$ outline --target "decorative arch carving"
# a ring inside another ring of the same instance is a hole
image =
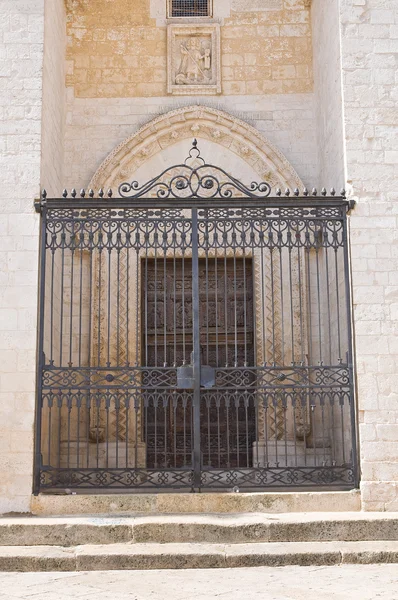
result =
[[[190,106],[174,110],[156,118],[144,126],[116,147],[101,164],[88,186],[95,190],[101,187],[117,188],[119,184],[127,179],[140,167],[153,156],[184,139],[191,141],[193,137],[209,140],[232,151],[251,167],[258,175],[260,181],[266,181],[273,187],[289,188],[304,187],[299,176],[283,154],[268,140],[253,127],[226,112],[203,106]]]

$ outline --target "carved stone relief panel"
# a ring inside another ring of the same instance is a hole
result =
[[[221,93],[220,62],[220,27],[218,23],[196,25],[192,24],[168,24],[168,93],[176,95],[205,95]]]

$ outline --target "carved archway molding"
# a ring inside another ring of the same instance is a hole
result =
[[[101,188],[117,188],[121,182],[127,180],[147,161],[158,153],[185,139],[191,141],[193,137],[209,140],[232,151],[251,167],[258,174],[259,180],[268,182],[272,187],[291,188],[302,188],[303,184],[293,167],[279,150],[253,127],[226,112],[199,105],[179,108],[156,118],[144,126],[116,147],[101,164],[88,186],[95,190]]]

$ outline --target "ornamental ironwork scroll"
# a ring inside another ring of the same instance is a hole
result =
[[[180,199],[189,198],[210,199],[239,197],[260,199],[268,197],[271,192],[271,186],[265,182],[258,183],[252,182],[248,187],[238,179],[234,177],[218,166],[206,163],[202,156],[195,138],[192,147],[184,163],[171,166],[141,186],[137,180],[130,183],[123,183],[118,187],[119,195],[123,198],[133,198],[156,197],[162,199]]]

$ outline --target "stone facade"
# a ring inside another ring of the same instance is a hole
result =
[[[0,194],[1,212],[0,289],[0,360],[1,364],[0,385],[0,471],[2,475],[0,483],[0,510],[4,512],[29,510],[29,498],[31,493],[33,458],[33,428],[35,400],[37,289],[38,281],[38,248],[39,220],[32,210],[32,199],[39,193],[41,161],[42,86],[44,33],[44,1],[3,0],[0,4],[1,22],[0,29],[1,79],[0,108],[1,116],[0,159],[2,178]]]
[[[167,26],[159,26],[151,16],[149,0],[135,0],[133,11],[129,0],[102,1],[94,3],[89,0],[67,0],[68,86],[73,87],[75,96],[81,98],[157,97],[166,95]],[[263,9],[245,11],[245,3],[235,2],[227,12],[230,16],[224,20],[221,34],[222,46],[222,82],[224,94],[242,95],[257,94],[306,93],[312,91],[312,56],[310,14],[308,4],[303,0],[281,0],[277,2],[265,0]],[[153,14],[165,14],[166,0],[156,0],[152,7]]]
[[[351,219],[352,272],[356,353],[358,380],[358,406],[363,507],[369,510],[398,510],[398,504],[398,337],[398,238],[397,234],[398,122],[397,99],[398,10],[395,0],[342,0],[340,13],[342,48],[341,55],[344,113],[346,175],[352,196],[358,203]]]
[[[0,0],[1,116],[0,161],[2,165],[0,279],[0,472],[0,512],[29,511],[32,485],[35,392],[39,221],[31,206],[41,187],[58,196],[63,186],[86,187],[97,173],[94,185],[105,185],[112,175],[99,182],[98,167],[124,139],[150,131],[161,115],[193,105],[220,111],[245,122],[263,140],[257,143],[267,158],[276,149],[284,154],[293,179],[310,187],[346,187],[357,204],[350,218],[354,331],[355,337],[362,506],[367,510],[398,510],[398,343],[398,212],[395,205],[398,178],[396,57],[398,50],[398,11],[395,0],[214,0],[213,19],[201,20],[197,27],[220,26],[220,64],[218,97],[202,95],[173,96],[167,88],[167,27],[174,25],[166,17],[166,0],[134,0],[134,10],[128,0]],[[153,155],[141,155],[141,177],[172,154],[162,142]],[[187,129],[177,143],[197,135],[205,143],[218,145],[217,137],[209,139],[199,130]],[[238,144],[250,154],[255,152],[254,139],[246,132],[248,142]],[[220,162],[230,156],[219,146]]]

